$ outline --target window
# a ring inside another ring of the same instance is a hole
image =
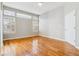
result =
[[[16,17],[20,18],[31,19],[31,16],[26,14],[20,13],[16,13]]]
[[[15,29],[16,25],[15,16],[15,12],[14,11],[4,10],[4,14],[3,21],[4,21],[3,25],[4,29],[4,33],[15,33],[16,27]]]
[[[38,27],[39,29],[38,23],[39,25],[38,20],[38,16],[27,13],[24,12],[20,10],[11,8],[5,6],[4,9],[4,27],[3,25],[4,29],[4,33],[10,33],[8,34],[13,33],[15,33],[17,29],[15,28],[19,25],[16,26],[16,19],[18,21],[18,20],[22,19],[23,20],[27,20],[28,23],[28,20],[32,22],[30,22],[32,25],[31,24],[32,28],[31,30],[33,31],[31,32],[35,34],[38,33]],[[18,22],[17,22],[17,23],[18,23]]]
[[[15,12],[13,11],[8,10],[4,10],[4,15],[13,16],[15,16]]]
[[[33,28],[32,26],[34,34],[36,34],[34,33],[38,34],[39,25],[38,21],[39,23],[38,18],[37,16],[33,16],[32,19],[32,24]]]

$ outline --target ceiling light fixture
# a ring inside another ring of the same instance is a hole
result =
[[[39,2],[38,5],[39,6],[41,7],[43,4],[44,3]]]

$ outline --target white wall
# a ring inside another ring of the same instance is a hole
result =
[[[74,46],[79,47],[79,6],[78,8],[79,4],[79,3],[69,3],[63,6],[64,7],[59,7],[55,9],[50,11],[43,14],[38,18],[40,18],[39,21],[39,31],[40,33],[38,34],[52,38],[56,38],[67,41],[68,42],[72,41],[73,40],[66,40],[65,37],[65,29],[66,31],[65,26],[65,16],[69,14],[70,12],[75,11],[75,14],[72,16],[76,16],[75,17],[76,26],[75,24],[76,28],[75,26],[76,30],[75,28],[76,32],[76,39],[74,40],[76,45]],[[73,46],[73,42],[71,43]]]
[[[39,31],[40,33],[38,34],[42,35],[47,36],[51,38],[57,38],[61,40],[65,39],[64,38],[64,7],[59,7],[55,9],[43,14],[39,17]]]

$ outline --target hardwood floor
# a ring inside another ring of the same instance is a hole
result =
[[[75,48],[75,47],[70,44],[66,42],[57,40],[44,37],[40,36],[36,36],[34,37],[24,38],[12,40],[5,40],[4,43],[4,49],[3,47],[4,51],[3,49],[4,55],[9,55],[24,56],[79,56],[79,50]]]

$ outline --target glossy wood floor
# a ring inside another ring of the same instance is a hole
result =
[[[4,43],[4,51],[3,49],[4,55],[9,55],[24,56],[79,56],[79,50],[75,48],[75,47],[70,44],[66,42],[53,39],[51,39],[44,37],[40,36],[37,36],[33,37],[25,38],[10,40],[5,40]]]

